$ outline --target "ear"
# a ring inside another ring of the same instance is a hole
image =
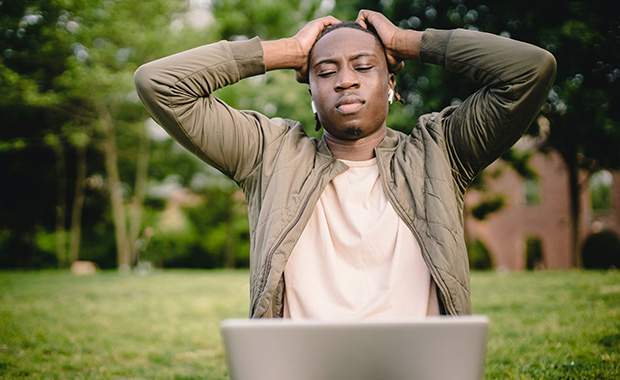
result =
[[[395,90],[396,83],[395,80],[395,76],[393,73],[389,73],[388,76],[388,85],[390,89]]]
[[[309,92],[311,99],[311,106],[312,110],[315,115],[315,119],[317,116],[317,112],[315,104],[313,100],[312,99],[312,92],[309,86],[308,91]],[[318,129],[317,130],[318,132]]]

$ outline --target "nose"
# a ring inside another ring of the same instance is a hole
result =
[[[359,80],[354,70],[347,68],[343,68],[339,73],[337,79],[335,83],[335,88],[334,88],[337,92],[353,88],[359,88],[360,85]]]

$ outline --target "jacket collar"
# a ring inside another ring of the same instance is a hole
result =
[[[399,142],[400,138],[400,132],[398,132],[388,127],[386,131],[386,135],[382,141],[377,147],[376,150],[391,150],[395,149]]]
[[[386,130],[386,135],[379,145],[375,149],[375,151],[391,151],[395,149],[399,142],[401,133],[387,127]],[[329,148],[325,139],[321,138],[318,142],[317,147],[318,154],[322,156],[325,156],[329,159],[335,159],[332,153]]]

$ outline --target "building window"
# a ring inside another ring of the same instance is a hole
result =
[[[540,204],[541,196],[540,184],[539,180],[535,178],[525,179],[525,200],[527,205],[535,205]]]
[[[590,199],[592,210],[598,211],[612,210],[612,197],[611,193],[613,181],[613,177],[610,171],[604,170],[600,170],[592,175],[589,181]]]
[[[539,269],[544,267],[542,240],[537,237],[530,237],[525,241],[526,259],[526,268],[529,270]]]

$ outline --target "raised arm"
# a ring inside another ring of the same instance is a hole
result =
[[[460,187],[464,189],[476,175],[515,143],[530,125],[544,103],[555,77],[556,67],[555,58],[548,52],[533,45],[486,33],[463,30],[442,31],[429,29],[423,32],[399,29],[380,14],[370,11],[361,11],[357,22],[376,28],[381,38],[393,66],[404,60],[413,60],[440,65],[454,72],[461,73],[481,82],[484,86],[464,101],[460,106],[448,109],[440,114],[422,117],[421,123],[433,125],[444,139],[443,142]]]
[[[257,112],[236,110],[210,94],[218,89],[233,84],[246,77],[262,74],[267,70],[290,68],[302,73],[307,61],[307,55],[310,48],[309,42],[318,36],[326,26],[338,21],[332,16],[309,22],[295,37],[274,41],[262,42],[257,38],[246,41],[229,42],[225,41],[203,46],[151,62],[142,66],[136,71],[134,79],[137,92],[149,113],[170,135],[192,153],[238,182],[242,181],[253,169],[262,157],[261,153],[264,147],[284,133],[287,127],[282,119],[269,119]]]
[[[155,121],[159,124],[177,141],[189,151],[235,180],[239,182],[255,163],[258,158],[263,143],[259,131],[260,124],[268,121],[259,115],[235,110],[210,94],[218,89],[237,82],[242,78],[265,73],[265,68],[260,41],[256,38],[248,41],[230,42],[224,41],[196,48],[148,63],[140,67],[133,76],[137,92],[145,107]]]
[[[452,71],[464,74],[483,83],[484,87],[469,97],[459,106],[442,114],[446,144],[451,163],[459,174],[457,178],[462,189],[467,187],[476,175],[517,142],[531,124],[545,101],[555,78],[556,62],[552,54],[536,46],[491,34],[464,30],[445,31],[427,30],[423,38],[420,56],[422,61],[441,65]]]

